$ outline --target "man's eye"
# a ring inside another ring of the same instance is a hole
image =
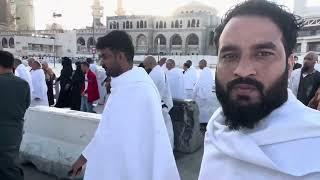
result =
[[[273,55],[273,53],[272,52],[262,51],[263,52],[258,52],[257,55],[259,57],[264,57]]]
[[[237,59],[239,57],[235,54],[225,54],[224,56],[223,54],[221,58],[225,61],[229,61]]]

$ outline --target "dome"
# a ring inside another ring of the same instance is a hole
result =
[[[217,15],[217,10],[214,8],[206,5],[197,1],[192,1],[192,2],[176,9],[174,12],[174,16],[187,14],[200,13],[204,13],[208,14]]]

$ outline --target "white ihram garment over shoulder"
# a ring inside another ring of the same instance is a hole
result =
[[[31,106],[49,106],[47,94],[47,86],[46,84],[44,71],[41,69],[36,69],[38,70],[33,70],[30,72],[32,81],[33,89],[32,94],[31,98],[32,96]],[[39,98],[41,100],[35,100],[35,98]]]
[[[169,85],[172,97],[172,98],[177,99],[186,99],[184,84],[183,72],[182,69],[177,68],[173,68],[173,69],[167,71],[166,74],[166,75]]]
[[[263,119],[261,123],[253,130],[231,131],[225,124],[225,118],[221,109],[217,110],[211,119],[208,125],[205,140],[204,154],[200,174],[199,180],[210,180],[214,179],[223,180],[320,180],[320,160],[319,156],[320,148],[320,112],[309,108],[296,99],[289,89],[289,98],[287,102]]]
[[[208,123],[209,119],[210,119],[214,112],[214,97],[213,90],[214,82],[212,72],[210,68],[206,67],[202,70],[201,70],[199,78],[194,88],[193,93],[193,98],[196,102],[199,108],[199,119],[200,123]]]
[[[157,89],[152,80],[142,68],[134,67],[133,69],[111,80],[111,94],[107,102],[100,122],[94,137],[86,148],[83,153],[84,157],[88,160],[84,180],[176,180],[180,179],[171,147],[168,135],[162,114],[160,96]]]
[[[198,78],[197,71],[192,65],[188,70],[187,69],[183,75],[184,79],[184,85],[186,96],[186,98],[191,99],[193,98],[193,91],[194,87],[197,82]]]
[[[28,70],[25,65],[21,64],[15,69],[15,75],[28,82],[30,90],[31,95],[32,95],[33,89],[32,81],[30,72]]]
[[[168,107],[166,108],[162,108],[162,111],[167,129],[170,140],[170,142],[173,149],[174,145],[174,134],[172,122],[169,112],[172,108],[173,106],[173,102],[169,86],[167,80],[166,76],[162,69],[158,64],[157,66],[155,66],[149,74],[151,78],[155,84],[158,90],[161,97],[162,103],[163,104],[164,104]]]

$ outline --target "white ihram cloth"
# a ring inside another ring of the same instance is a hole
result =
[[[91,64],[90,64],[89,68],[97,77],[99,70],[98,66],[94,63],[93,63]]]
[[[49,106],[48,102],[47,91],[47,86],[46,84],[44,71],[41,69],[36,69],[38,70],[33,70],[29,73],[31,73],[32,84],[33,86],[31,106]],[[35,100],[35,98],[39,98],[41,100]]]
[[[33,89],[32,81],[30,72],[27,69],[25,65],[21,64],[15,69],[15,74],[18,78],[19,77],[27,82],[28,82],[30,90],[30,94],[32,95]]]
[[[167,79],[169,84],[170,90],[172,97],[172,98],[177,99],[186,99],[185,93],[184,82],[183,73],[182,69],[177,68],[173,68],[173,69],[167,71],[166,74]]]
[[[204,154],[200,174],[199,180],[209,180],[213,179],[226,180],[232,180],[236,179],[243,180],[320,180],[320,160],[319,156],[320,148],[320,112],[311,109],[305,106],[295,98],[291,91],[288,90],[289,100],[262,120],[254,130],[231,131],[225,124],[225,118],[221,108],[215,112],[208,125],[205,140]]]
[[[192,66],[188,69],[187,69],[183,75],[184,77],[184,85],[186,93],[186,98],[191,99],[193,98],[193,91],[194,87],[197,82],[198,79],[197,74],[197,70]]]
[[[111,92],[102,115],[102,119],[99,124],[94,137],[83,152],[84,157],[88,160],[84,179],[89,180],[176,180],[180,179],[171,147],[161,110],[161,103],[160,96],[157,89],[152,80],[142,68],[135,67],[124,73],[118,77],[112,79],[111,84]]]
[[[300,82],[301,71],[302,69],[301,68],[294,70],[291,74],[291,76],[289,80],[289,87],[292,91],[295,96],[297,96],[299,86]]]
[[[214,97],[213,90],[214,82],[212,74],[212,71],[207,67],[206,67],[202,70],[201,70],[199,78],[194,88],[193,94],[193,98],[196,102],[199,108],[199,119],[200,123],[207,123],[211,117],[214,112]]]
[[[173,106],[173,102],[171,94],[166,78],[165,74],[162,69],[159,65],[156,65],[152,70],[149,75],[155,84],[158,90],[161,97],[162,103],[163,105],[164,103],[167,107],[162,108],[162,111],[164,118],[170,141],[172,148],[174,147],[174,134],[172,122],[169,112]]]

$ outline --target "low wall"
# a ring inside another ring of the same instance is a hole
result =
[[[81,112],[65,109],[61,109],[49,107],[33,107],[28,109],[25,116],[24,133],[20,151],[22,161],[31,162],[41,171],[62,178],[67,177],[67,173],[70,169],[72,165],[93,137],[102,115]],[[174,100],[174,106],[170,113],[173,123],[175,138],[175,150],[184,153],[192,153],[201,147],[203,143],[203,136],[200,130],[198,118],[199,114],[198,107],[194,101],[186,100]]]
[[[32,162],[40,171],[60,177],[66,177],[68,172],[75,161],[92,138],[102,115],[86,113],[64,109],[60,109],[48,107],[33,107],[26,111],[24,129],[24,134],[20,150],[20,154],[22,161]]]
[[[203,141],[204,137],[200,130],[199,115],[199,109],[195,101],[191,100],[185,100],[173,99],[174,107],[169,111],[172,121],[174,130],[174,134],[175,150],[176,151],[184,153],[192,153],[196,151],[203,145]]]

